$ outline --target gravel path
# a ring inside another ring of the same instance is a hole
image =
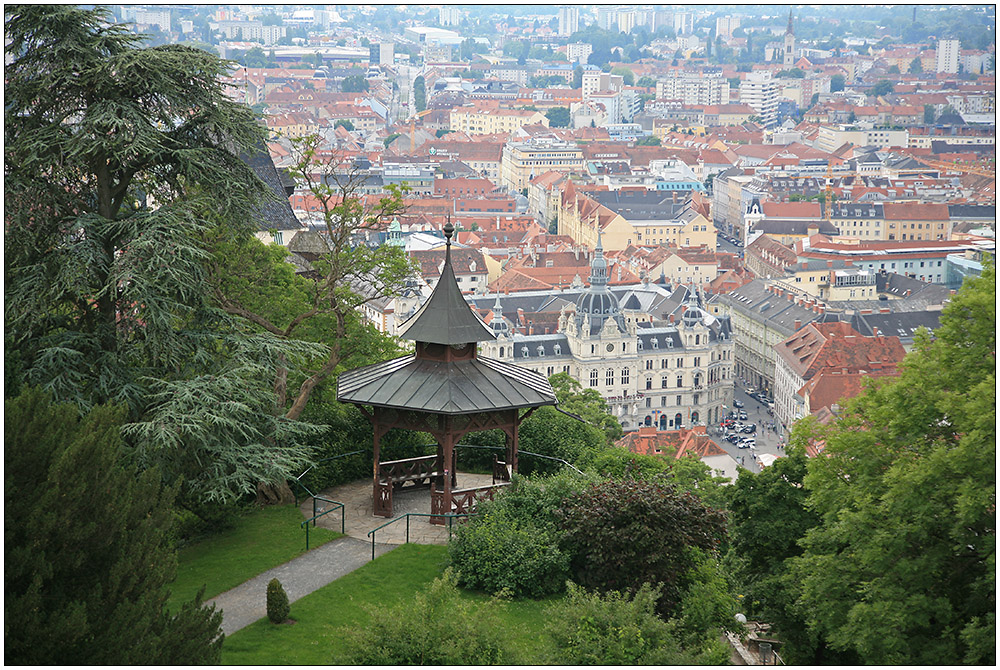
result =
[[[371,561],[372,547],[368,532],[390,520],[372,515],[372,487],[370,479],[332,488],[322,492],[319,496],[344,503],[344,537],[334,540],[261,574],[207,602],[215,604],[223,613],[223,632],[229,635],[266,616],[266,585],[275,576],[282,584],[291,603]],[[429,524],[427,517],[410,517],[408,532],[406,519],[377,532],[376,555],[380,555],[407,541],[420,544],[446,544],[449,537],[448,527]],[[429,488],[397,490],[393,497],[394,518],[401,518],[406,512],[427,513],[431,510]],[[459,472],[457,476],[460,487],[484,486],[492,482],[490,475],[476,475]],[[340,532],[342,516],[338,510],[319,518],[317,525]],[[305,520],[313,515],[313,500],[309,497],[299,505]],[[330,506],[323,501],[317,501],[317,513]]]
[[[267,571],[228,591],[208,601],[223,611],[223,632],[229,635],[266,616],[266,588],[269,581],[276,576],[282,584],[291,603],[371,561],[371,543],[352,537],[342,537],[312,550],[286,563]],[[377,544],[377,550],[379,554],[396,546]]]

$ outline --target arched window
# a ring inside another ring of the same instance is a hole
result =
[[[500,347],[499,352],[499,357],[502,358],[504,357],[504,347]]]
[[[692,424],[694,424],[698,423],[699,419],[699,413],[697,412],[692,412],[691,418]]]
[[[695,345],[700,345],[700,335],[696,334],[695,337]]]
[[[673,425],[674,429],[679,428],[682,426],[682,415],[681,413],[677,413],[674,418]]]

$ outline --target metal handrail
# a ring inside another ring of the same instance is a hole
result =
[[[406,513],[379,526],[366,533],[371,538],[372,548],[372,560],[375,560],[375,532],[404,519],[406,520],[406,543],[409,543],[409,516],[434,517],[443,517],[448,518],[449,541],[451,539],[453,519],[459,517],[466,517],[475,516],[475,512],[467,513]]]
[[[345,505],[342,503],[323,498],[318,499],[331,503],[336,506],[324,511],[316,515],[316,496],[313,499],[313,509],[314,515],[312,518],[302,522],[299,527],[305,527],[306,533],[306,551],[309,551],[309,523],[312,522],[312,525],[315,527],[317,519],[339,508],[342,515],[342,527],[341,534],[345,534]]]

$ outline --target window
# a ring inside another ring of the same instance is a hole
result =
[[[276,230],[271,232],[273,243],[279,245],[283,245],[283,239],[282,232]]]
[[[598,386],[598,371],[593,369],[590,373],[590,387],[594,387]]]
[[[668,359],[661,359],[661,369],[667,369],[668,367]]]
[[[661,380],[661,388],[668,388],[668,378],[666,377],[662,377]]]
[[[648,371],[653,369],[653,361],[654,360],[650,359],[646,361],[646,363],[645,367]]]
[[[700,367],[700,357],[694,357],[694,364],[693,362],[694,367]]]
[[[646,378],[646,389],[651,391],[652,387],[652,378],[648,378],[647,380]]]
[[[624,367],[621,371],[621,383],[626,386],[629,382],[629,369]]]
[[[614,383],[614,371],[610,369],[606,370],[606,385],[611,387]]]
[[[677,388],[682,388],[683,386],[683,380],[682,376],[677,376],[676,380],[676,384]]]
[[[666,405],[667,397],[665,396],[661,396],[661,401],[660,403],[661,407],[665,407]]]
[[[681,406],[682,404],[682,397],[681,395],[677,395],[676,398],[676,404],[677,406]]]
[[[522,349],[522,357],[527,358],[529,355],[529,350],[527,346],[523,346]]]
[[[683,359],[679,358],[677,359],[676,360],[676,367],[678,368],[682,368],[683,366]]]

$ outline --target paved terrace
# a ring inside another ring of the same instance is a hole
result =
[[[344,504],[344,528],[347,536],[330,542],[284,564],[271,569],[208,601],[223,611],[223,632],[229,635],[266,616],[266,585],[274,577],[280,580],[292,603],[371,561],[372,552],[368,532],[390,520],[372,515],[372,481],[366,480],[329,488],[318,495]],[[430,488],[406,488],[393,494],[394,519],[401,519],[406,512],[429,514],[430,510]],[[447,544],[449,534],[448,527],[429,524],[429,517],[410,517],[409,522],[409,542],[423,544]],[[406,542],[407,521],[401,520],[377,532],[376,556]],[[457,478],[458,489],[491,485],[491,475],[478,475],[458,472]],[[341,531],[341,517],[338,509],[317,520],[317,526]],[[300,506],[304,520],[313,517],[312,498],[308,498]],[[317,513],[336,506],[318,500]]]

